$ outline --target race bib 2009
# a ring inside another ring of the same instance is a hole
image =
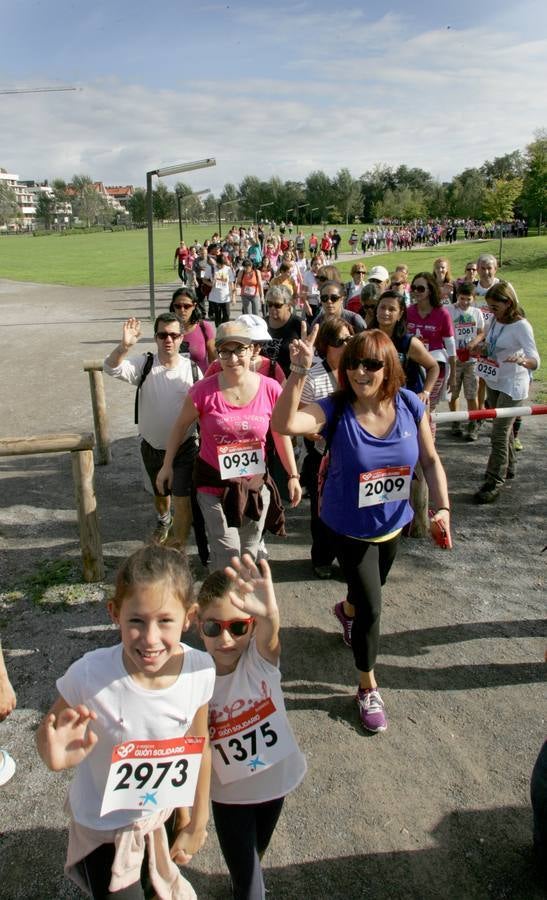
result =
[[[359,508],[368,507],[388,502],[410,498],[411,471],[409,465],[400,467],[389,467],[362,473],[359,477]]]

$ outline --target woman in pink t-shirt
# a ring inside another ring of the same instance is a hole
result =
[[[199,419],[201,441],[195,472],[198,502],[203,515],[210,551],[211,569],[223,569],[233,558],[248,551],[255,559],[265,526],[282,535],[282,523],[272,523],[269,508],[279,505],[279,494],[267,470],[266,443],[272,411],[282,387],[276,382],[250,370],[254,335],[249,327],[237,321],[219,325],[215,341],[222,368],[221,372],[194,384],[190,390],[167,443],[163,465],[157,477],[158,490],[162,492],[171,485],[173,459],[190,425]],[[301,491],[291,438],[272,432],[273,442],[287,476],[290,506],[297,506],[301,498]]]
[[[456,368],[456,358],[453,322],[448,310],[442,306],[439,284],[434,275],[424,271],[414,276],[411,286],[411,303],[407,311],[407,333],[420,339],[426,348],[440,366],[439,376],[432,389],[429,401],[430,413],[434,410],[440,399],[444,385],[447,381],[450,391],[455,390]],[[432,431],[435,436],[435,424],[431,423]]]
[[[215,358],[214,329],[211,323],[202,319],[197,304],[196,294],[192,288],[185,287],[175,291],[170,304],[169,311],[174,313],[179,320],[184,334],[184,338],[190,358],[204,373],[210,362]]]

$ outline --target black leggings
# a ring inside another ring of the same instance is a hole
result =
[[[268,846],[282,810],[284,798],[279,798],[265,803],[236,805],[212,802],[213,815],[219,843],[231,877],[234,900],[264,900],[265,890],[260,860]]]
[[[355,607],[355,617],[353,622],[351,642],[356,666],[359,671],[368,672],[374,668],[378,652],[381,608],[381,588],[385,583],[396,555],[400,535],[380,543],[372,543],[365,540],[357,540],[331,531],[336,552],[348,587],[347,601]]]
[[[151,884],[148,872],[148,854],[146,850],[141,869],[140,879],[121,890],[116,892],[109,892],[109,886],[112,875],[112,866],[115,854],[115,845],[111,843],[106,843],[101,845],[81,860],[78,866],[80,873],[87,884],[91,897],[95,900],[105,900],[110,897],[116,900],[148,900],[155,897],[155,892]],[[170,845],[174,838],[175,813],[164,823]]]
[[[229,302],[225,303],[215,303],[213,312],[214,316],[215,327],[219,327],[223,323],[229,321],[230,317],[230,303]]]

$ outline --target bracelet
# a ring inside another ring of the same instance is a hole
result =
[[[287,475],[287,480],[295,479],[300,480],[300,475],[298,474]]]
[[[440,507],[437,509],[437,513],[441,511],[446,511],[450,513],[450,508],[448,507]]]
[[[290,363],[290,371],[299,375],[307,375],[308,371],[309,371],[309,367],[302,366],[295,364]]]

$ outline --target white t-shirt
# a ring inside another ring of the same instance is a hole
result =
[[[231,286],[235,280],[234,272],[231,267],[227,265],[214,267],[214,273],[212,265],[208,265],[205,271],[204,278],[212,282],[212,289],[208,298],[210,302],[221,303],[229,303],[231,299]]]
[[[304,274],[303,279],[303,283],[307,290],[306,298],[309,304],[314,307],[318,307],[320,303],[320,295],[319,286],[314,272],[309,268]]]
[[[474,306],[470,306],[465,310],[454,304],[450,303],[447,308],[454,325],[454,334],[456,347],[456,351],[467,348],[471,340],[475,338],[479,332],[484,330],[485,324],[482,310]]]
[[[99,737],[99,741],[87,758],[78,766],[69,790],[69,801],[74,820],[89,828],[103,830],[123,828],[148,815],[150,811],[119,810],[100,816],[101,804],[110,766],[113,747],[118,743],[130,740],[159,740],[183,736],[187,733],[198,709],[210,700],[213,690],[215,674],[214,664],[209,654],[182,644],[184,658],[181,673],[174,684],[164,690],[146,690],[128,674],[123,663],[121,643],[113,647],[98,649],[88,653],[71,665],[65,674],[57,680],[58,691],[71,707],[83,703],[97,713],[97,720],[89,725]]]
[[[301,397],[301,403],[307,404],[312,403],[331,395],[338,387],[334,375],[326,369],[322,360],[313,365],[308,374],[304,386]],[[324,439],[319,439],[314,445],[315,449],[322,454],[325,450],[326,443]]]
[[[299,749],[288,721],[281,686],[280,669],[261,657],[253,637],[233,672],[227,675],[217,676],[209,713],[210,732],[213,761],[211,796],[215,802],[241,805],[265,802],[283,797],[298,786],[304,777],[307,768],[305,758]],[[237,758],[241,759],[240,773],[242,777],[228,783],[222,783],[216,772],[224,766],[237,765]],[[268,768],[261,769],[260,756],[266,758],[268,750],[273,745],[278,750],[283,746],[287,755]],[[257,720],[242,731],[235,730],[242,715]],[[223,729],[234,735],[225,738],[222,750],[217,746],[222,739],[219,735]],[[269,710],[262,715],[261,711],[265,706]],[[251,764],[258,759],[256,767]]]
[[[539,367],[540,359],[535,342],[532,327],[526,319],[519,320],[510,324],[502,324],[492,318],[486,327],[486,344],[489,357],[500,363],[496,376],[482,374],[486,384],[495,390],[500,391],[508,395],[514,400],[525,400],[528,395],[530,380],[532,376],[530,371],[517,363],[503,362],[509,356],[522,351],[527,358],[535,358]]]
[[[157,354],[154,354],[153,364],[139,393],[139,434],[155,449],[165,449],[168,438],[189,390],[193,383],[192,363],[185,357],[179,356],[178,364],[172,368],[167,368],[160,363]],[[134,385],[138,385],[147,359],[147,353],[142,355],[123,360],[119,366],[112,368],[104,362],[104,371],[111,376]],[[184,440],[196,432],[196,425],[192,425],[186,434]],[[198,380],[204,376],[198,371]]]

